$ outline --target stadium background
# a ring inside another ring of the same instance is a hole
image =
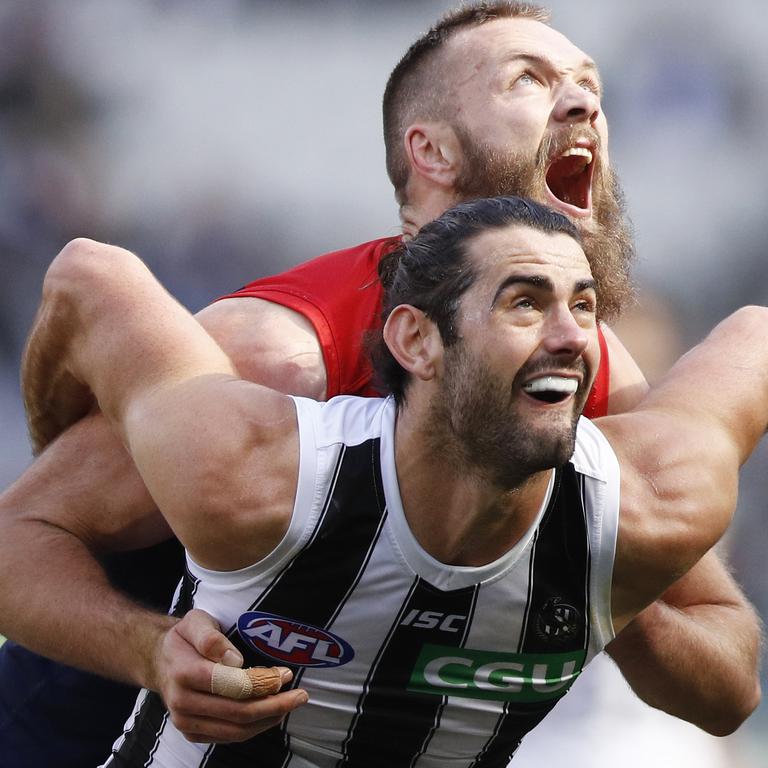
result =
[[[18,390],[18,361],[47,262],[71,236],[84,235],[127,246],[142,255],[175,295],[192,309],[262,274],[271,273],[323,252],[398,231],[397,212],[384,170],[379,103],[388,72],[413,38],[452,3],[444,0],[354,1],[136,0],[2,0],[0,11],[0,484],[8,484],[30,460]],[[763,44],[768,12],[762,1],[648,0],[641,4],[553,0],[554,25],[598,60],[605,83],[612,158],[623,179],[637,233],[643,313],[632,313],[621,329],[652,379],[725,313],[743,303],[768,303],[765,222],[768,175],[765,131],[768,115],[768,48]],[[641,765],[754,768],[768,764],[768,703],[737,733],[725,740],[707,739],[631,702],[606,666],[581,681],[582,697],[562,706],[579,712],[580,743],[590,742],[589,765]],[[768,615],[768,587],[764,577],[768,542],[764,493],[768,453],[763,445],[745,472],[739,518],[725,544],[735,571],[764,618]],[[563,744],[548,737],[538,748],[563,753]],[[578,746],[567,747],[569,766],[579,765]],[[559,724],[562,738],[577,726]]]

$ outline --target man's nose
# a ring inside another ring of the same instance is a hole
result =
[[[585,88],[573,81],[565,81],[560,87],[552,116],[559,122],[570,123],[587,122],[594,125],[600,115],[601,107],[600,99],[596,93],[589,89]]]
[[[555,311],[546,323],[543,341],[543,346],[548,353],[554,355],[566,355],[577,357],[582,354],[588,345],[590,336],[586,328],[579,324],[568,306]]]

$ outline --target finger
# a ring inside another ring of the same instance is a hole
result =
[[[190,714],[173,710],[171,716],[175,726],[188,740],[202,742],[243,741],[281,723],[286,715],[307,701],[306,692],[299,690],[284,693],[262,699],[237,702],[219,697],[207,696],[208,701],[215,701],[220,705],[227,704],[235,710],[224,713],[221,717],[213,711],[214,707],[203,708],[200,701],[196,702],[195,711],[206,715]]]
[[[223,721],[245,726],[249,726],[267,718],[281,717],[302,705],[309,699],[304,689],[295,689],[274,695],[257,699],[237,700],[197,692],[183,691],[174,691],[165,703],[174,719],[185,720],[202,718]]]
[[[181,731],[186,739],[195,743],[231,743],[245,741],[271,728],[280,725],[284,717],[279,717],[265,720],[256,725],[252,725],[248,727],[235,727],[227,723],[213,722],[209,723],[203,722],[195,723],[194,727],[202,729],[194,732]]]
[[[255,667],[244,669],[229,667],[222,664],[215,664],[212,671],[210,689],[213,694],[236,699],[245,699],[278,693],[282,686],[292,679],[292,673],[290,669],[283,667]]]
[[[175,629],[198,653],[211,661],[234,667],[241,667],[243,663],[243,657],[231,642],[221,633],[219,624],[207,613],[199,609],[193,609],[176,625]]]

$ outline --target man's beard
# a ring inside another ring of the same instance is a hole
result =
[[[431,428],[427,431],[431,444],[456,467],[465,470],[471,466],[483,480],[504,491],[514,490],[522,485],[535,473],[564,465],[573,455],[578,420],[585,404],[592,378],[582,358],[565,366],[560,359],[552,357],[543,358],[524,364],[511,382],[497,375],[460,340],[445,349],[445,375],[440,390],[432,401],[429,417]],[[514,400],[527,396],[522,394],[521,385],[537,373],[568,367],[581,376],[581,383],[572,401],[570,418],[561,408],[535,414],[533,410],[515,406]]]
[[[594,160],[595,166],[592,182],[592,221],[586,225],[576,221],[597,288],[599,318],[609,320],[617,317],[635,295],[629,274],[634,257],[634,245],[622,188],[616,174],[602,162],[598,135],[592,129],[576,126],[556,136],[548,135],[534,156],[521,152],[503,152],[475,141],[463,126],[453,125],[464,152],[465,164],[455,183],[457,194],[462,201],[480,198],[513,195],[531,198],[545,204],[546,175],[550,158],[557,156],[573,144],[576,137],[588,136],[596,145]]]

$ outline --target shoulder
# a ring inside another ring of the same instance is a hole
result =
[[[299,439],[296,408],[292,398],[246,381],[233,379],[196,404],[186,392],[179,393],[192,412],[203,414],[198,420],[199,426],[189,440],[173,449],[181,458],[170,466],[185,465],[185,472],[173,481],[173,494],[168,502],[177,512],[171,521],[178,536],[199,564],[212,569],[236,569],[257,561],[270,552],[284,534],[290,520],[298,475]]]
[[[328,253],[274,276],[259,279],[202,310],[197,318],[228,354],[243,377],[286,393],[321,399],[340,391],[356,391],[357,368],[363,359],[362,334],[378,319],[381,291],[378,275],[378,263],[401,242],[400,236],[378,239],[349,248]]]
[[[302,314],[284,305],[257,298],[228,298],[217,302],[197,313],[197,319],[228,355],[241,375],[246,379],[283,392],[321,399],[325,396],[326,372],[320,343],[312,323]]]

